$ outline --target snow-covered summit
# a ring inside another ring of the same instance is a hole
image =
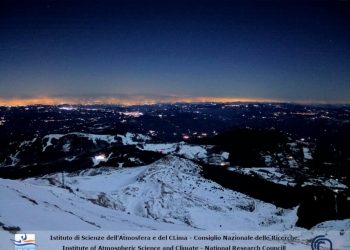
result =
[[[185,227],[202,229],[253,230],[285,230],[293,228],[297,220],[296,209],[282,209],[255,199],[240,193],[227,189],[212,181],[206,179],[201,176],[201,167],[187,159],[169,155],[149,165],[131,168],[122,168],[105,171],[84,170],[78,173],[67,174],[64,176],[66,188],[70,190],[78,197],[106,209],[111,213],[124,213],[126,217],[130,216],[151,219],[157,223],[164,223]],[[56,188],[61,185],[62,178],[60,174],[54,174],[41,178],[24,180],[31,185],[52,188],[53,192],[65,190]]]

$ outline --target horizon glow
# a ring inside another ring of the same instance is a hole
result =
[[[287,101],[283,100],[261,99],[239,98],[223,98],[203,97],[189,98],[155,99],[146,99],[148,98],[140,99],[124,99],[112,98],[90,99],[54,98],[42,97],[37,98],[33,98],[21,99],[16,98],[12,99],[8,99],[0,98],[0,107],[20,107],[40,105],[50,106],[65,105],[118,105],[125,106],[144,105],[167,104],[186,103],[190,104],[203,103],[277,103],[284,103],[307,104],[311,105],[316,104],[328,104],[332,105],[341,104],[350,104],[350,102],[329,102],[319,101],[319,102],[304,100],[306,101]]]

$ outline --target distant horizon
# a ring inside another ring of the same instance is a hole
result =
[[[111,97],[101,98],[76,98],[38,97],[36,98],[0,98],[0,107],[20,107],[42,105],[48,106],[71,105],[115,105],[128,106],[147,105],[168,104],[189,103],[187,104],[206,103],[262,103],[285,104],[317,105],[349,105],[350,101],[343,101],[301,100],[297,101],[289,100],[269,99],[257,98],[246,98],[214,97],[189,97],[157,98],[159,99],[151,98],[115,98]]]

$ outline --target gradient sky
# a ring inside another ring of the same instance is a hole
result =
[[[0,1],[0,99],[51,97],[58,98],[143,98],[165,99],[174,97],[189,98],[197,97],[266,99],[294,101],[350,102],[350,1],[164,1],[78,1],[24,1]]]

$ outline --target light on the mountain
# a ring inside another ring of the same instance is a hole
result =
[[[106,159],[106,158],[105,154],[102,154],[98,155],[94,157],[96,159],[94,160],[101,161],[105,161]]]

